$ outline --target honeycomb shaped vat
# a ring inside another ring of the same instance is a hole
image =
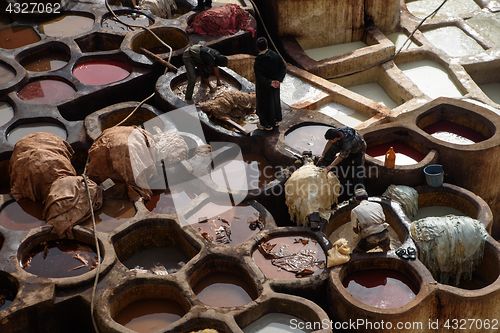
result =
[[[30,277],[37,276],[41,280],[49,281],[55,283],[60,289],[69,289],[81,286],[91,282],[95,277],[96,271],[93,259],[97,257],[93,232],[86,228],[77,226],[73,228],[73,233],[74,239],[59,239],[57,235],[50,232],[50,228],[43,228],[33,229],[22,242],[19,247],[17,253],[18,263],[21,267],[18,270],[18,276],[23,279],[29,279]],[[99,246],[101,257],[101,261],[99,270],[99,274],[105,274],[111,267],[115,260],[112,248],[110,244],[99,240]]]
[[[0,286],[3,286],[0,290],[0,298],[3,302],[0,302],[0,312],[10,306],[15,299],[18,293],[19,287],[19,283],[16,278],[4,271],[0,271]],[[0,234],[0,251],[4,240],[3,235]]]
[[[86,53],[103,51],[107,51],[118,50],[124,38],[124,36],[117,35],[99,32],[96,32],[80,37],[75,40],[82,52]]]
[[[65,126],[59,122],[51,118],[32,118],[28,119],[21,119],[13,123],[7,130],[7,142],[14,145],[23,137],[29,134],[37,132],[48,132],[56,135],[65,140],[66,140],[68,136],[68,132]]]
[[[66,37],[75,37],[92,31],[95,23],[95,16],[88,12],[75,12],[73,11],[68,14],[63,15],[51,20],[44,22],[39,25],[39,30],[46,35],[53,37],[63,38]]]
[[[41,202],[34,202],[28,199],[22,199],[18,201],[14,200],[10,195],[3,195],[2,198],[3,203],[0,206],[0,225],[9,230],[27,230],[39,227],[45,224],[42,214],[43,210],[43,206]]]
[[[15,80],[16,76],[18,76],[16,69],[8,63],[0,59],[0,91],[3,90],[1,87],[10,88],[8,87],[12,86]]]
[[[141,32],[136,32],[130,41],[130,48],[134,53],[143,54],[140,49],[143,48],[160,56],[169,53],[169,49],[157,40],[152,34],[147,31],[139,31]],[[189,44],[189,39],[187,35],[183,30],[173,27],[162,27],[160,28],[154,28],[150,30],[173,49],[174,54],[180,54],[178,50],[182,49]]]
[[[0,48],[11,50],[20,48],[39,42],[41,39],[39,35],[35,31],[32,27],[21,25],[16,26],[10,26],[0,29]]]
[[[76,89],[72,83],[61,77],[55,76],[46,76],[48,77],[37,78],[30,81],[23,86],[17,93],[17,97],[27,103],[34,104],[58,104],[70,98],[76,93]]]
[[[118,16],[119,21],[115,19],[113,15],[109,13],[105,14],[102,19],[101,25],[104,29],[116,32],[122,33],[126,33],[138,30],[142,30],[141,26],[142,27],[148,27],[155,23],[153,19],[143,13],[131,10],[117,10],[113,12]]]
[[[16,57],[17,60],[27,71],[38,72],[54,71],[62,68],[70,61],[71,55],[71,50],[67,44],[59,42],[52,41],[47,43],[42,44],[19,53]]]
[[[201,248],[201,243],[188,232],[183,231],[175,221],[170,219],[150,218],[146,218],[118,231],[112,238],[112,242],[114,246],[117,257],[128,269],[133,269],[137,266],[141,267],[146,270],[154,268],[155,263],[163,266],[169,273],[173,273],[181,269],[190,260],[197,255]]]

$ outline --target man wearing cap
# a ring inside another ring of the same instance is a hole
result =
[[[355,198],[358,204],[359,205],[351,210],[351,222],[354,232],[361,235],[361,239],[353,251],[357,253],[368,251],[378,246],[380,246],[386,252],[390,250],[390,238],[387,228],[389,224],[385,222],[385,217],[382,206],[379,203],[368,201],[368,194],[364,189],[360,188],[355,191]]]
[[[268,43],[266,37],[261,37],[256,40],[256,45],[259,52],[255,60],[254,66],[256,93],[256,112],[259,117],[260,124],[257,127],[262,130],[271,130],[278,125],[282,119],[280,93],[280,83],[284,80],[287,70],[286,65],[280,56],[274,51],[268,49]]]
[[[186,101],[191,101],[196,81],[196,70],[198,69],[201,73],[202,78],[207,86],[209,87],[211,93],[215,93],[216,89],[210,85],[209,78],[211,74],[215,74],[217,81],[217,86],[222,85],[219,74],[219,66],[227,66],[228,62],[228,58],[220,54],[217,50],[201,45],[194,45],[187,48],[186,49],[183,54],[183,60],[186,70],[188,81],[187,89],[185,97]]]

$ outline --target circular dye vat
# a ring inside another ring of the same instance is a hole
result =
[[[46,54],[32,59],[28,59],[25,63],[22,64],[25,69],[29,71],[38,72],[54,71],[63,67],[68,63],[69,59],[67,55],[60,53],[52,53],[50,54]]]
[[[252,190],[260,188],[269,183],[275,179],[275,172],[274,167],[269,164],[262,156],[255,154],[243,154],[234,159],[230,159],[216,165],[211,174],[212,180],[218,185],[235,190]],[[246,174],[246,177],[241,176]]]
[[[41,40],[37,33],[30,27],[24,26],[18,26],[14,27],[10,27],[0,30],[0,48],[7,49],[14,49],[18,48],[35,43]]]
[[[252,258],[262,271],[268,278],[294,278],[301,276],[296,274],[303,270],[307,269],[302,276],[318,275],[324,270],[326,261],[326,256],[320,245],[312,238],[305,236],[285,236],[283,237],[275,237],[266,242],[261,243],[257,249],[252,253]],[[268,247],[267,253],[272,254],[264,256],[265,252]]]
[[[192,98],[195,103],[204,102],[213,99],[220,94],[225,91],[235,91],[241,89],[235,83],[221,75],[220,79],[222,84],[221,86],[216,86],[216,92],[211,93],[209,89],[202,80],[198,80],[195,84],[194,90]],[[172,89],[173,93],[178,97],[183,100],[185,100],[185,96],[187,89],[187,77],[186,80],[179,83],[173,86]],[[216,76],[210,76],[208,79],[213,88],[216,84]],[[156,53],[165,53],[163,52],[153,52]]]
[[[342,282],[347,291],[360,301],[371,306],[382,308],[396,308],[404,305],[413,299],[418,292],[418,289],[412,281],[404,274],[394,270],[386,269],[371,269],[369,270],[358,271],[347,275]]]
[[[197,282],[193,289],[199,300],[205,304],[216,307],[236,307],[245,305],[258,297],[255,291],[248,282],[238,275],[232,273],[216,271],[208,274]]]
[[[367,154],[382,162],[386,161],[385,160],[385,154],[392,146],[396,154],[395,165],[411,165],[416,164],[426,157],[425,155],[416,149],[409,145],[404,143],[396,142],[390,142],[368,147],[366,154]]]
[[[4,63],[0,62],[0,86],[1,86],[10,82],[15,78],[16,74],[16,73],[12,67]]]
[[[12,106],[8,103],[3,101],[0,101],[0,126],[2,126],[8,123],[14,116],[14,110]]]
[[[117,15],[119,20],[113,17],[109,17],[104,19],[102,23],[102,27],[106,29],[117,31],[122,32],[120,31],[128,32],[135,31],[141,29],[140,27],[146,27],[151,26],[153,22],[145,15],[136,13],[130,13],[128,14]],[[137,27],[130,27],[132,26],[139,26]]]
[[[218,245],[226,245],[235,246],[243,243],[259,232],[264,226],[264,221],[258,210],[249,205],[241,204],[236,206],[220,205],[213,203],[209,203],[203,207],[187,219],[187,223],[192,225],[204,238]]]
[[[67,133],[64,127],[58,125],[53,123],[43,122],[39,122],[41,123],[25,124],[17,126],[10,131],[7,135],[7,141],[12,144],[16,144],[20,139],[29,134],[40,132],[45,132],[54,134],[58,136],[64,140],[67,138]]]
[[[327,141],[324,137],[325,132],[333,127],[322,125],[308,125],[299,127],[289,133],[285,135],[285,140],[288,145],[301,153],[304,151],[312,151],[313,155],[321,155],[326,145]]]
[[[79,35],[88,32],[92,30],[94,23],[94,19],[83,16],[73,15],[64,15],[48,22],[44,23],[39,26],[40,31],[45,34],[49,36],[56,37],[70,37]]]
[[[73,71],[74,76],[83,83],[94,86],[104,85],[120,81],[124,79],[130,75],[131,71],[130,67],[122,62],[114,60],[89,60],[91,61],[86,61],[76,66]]]
[[[309,333],[315,331],[312,329],[306,329],[307,323],[303,320],[297,317],[291,315],[280,313],[268,313],[249,325],[243,328],[243,333]],[[300,329],[297,327],[302,327],[305,329]],[[294,324],[292,327],[292,323]]]
[[[179,303],[171,300],[158,298],[150,298],[133,302],[124,307],[116,316],[114,320],[118,323],[133,331],[141,333],[150,333],[155,332],[168,325],[182,318],[186,312],[184,310]]]
[[[103,232],[108,232],[116,228],[135,216],[136,212],[133,202],[129,200],[111,200],[105,199],[100,209],[94,212],[94,216],[96,225],[96,230]],[[93,227],[91,217],[84,222],[80,225],[91,228]]]
[[[129,269],[138,269],[136,268],[147,270],[152,274],[159,266],[163,266],[167,270],[168,274],[173,274],[183,267],[190,259],[178,248],[174,246],[167,246],[165,247],[158,247],[150,248],[135,254],[122,263]]]
[[[447,215],[466,216],[465,214],[458,210],[454,208],[446,206],[426,206],[428,207],[423,207],[418,209],[417,214],[413,217],[412,221],[414,221],[427,217],[439,217]]]
[[[67,99],[73,95],[77,91],[72,86],[62,80],[54,79],[42,79],[40,80],[32,81],[24,86],[17,94],[20,99],[29,103],[36,104],[51,104],[60,102]]]
[[[0,212],[0,225],[9,230],[29,230],[44,225],[43,212],[44,205],[40,202],[34,202],[28,199],[21,199],[21,200],[12,202],[3,208]]]
[[[24,270],[32,274],[40,277],[55,278],[61,278],[77,276],[87,272],[95,267],[97,260],[97,256],[92,248],[86,244],[75,240],[63,239],[47,241],[37,245],[29,251],[29,253],[22,259],[21,266]]]
[[[158,214],[176,214],[181,211],[193,201],[197,197],[196,193],[189,189],[186,189],[186,191],[175,192],[170,192],[169,190],[163,191],[153,191],[153,194],[148,202],[145,203],[146,208],[151,212]]]
[[[478,132],[463,125],[458,124],[448,121],[441,120],[427,126],[423,130],[434,137],[442,141],[460,145],[468,145],[483,141],[487,139],[485,136]]]

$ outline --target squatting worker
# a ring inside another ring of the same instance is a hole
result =
[[[380,246],[386,252],[390,250],[390,237],[387,229],[388,225],[385,221],[385,217],[382,206],[379,203],[368,201],[368,195],[366,191],[360,188],[355,191],[355,198],[358,205],[351,210],[351,222],[353,229],[356,234],[360,234],[361,239],[353,251],[358,253],[368,251],[378,246]]]
[[[256,112],[259,117],[260,121],[258,128],[262,130],[271,130],[278,125],[282,118],[280,95],[280,85],[285,77],[287,69],[286,65],[280,56],[274,51],[268,49],[268,43],[266,37],[261,37],[256,40],[256,45],[259,52],[255,60],[254,66],[256,93]]]
[[[359,184],[363,184],[364,172],[363,171],[366,149],[367,151],[367,145],[363,138],[357,131],[350,127],[345,126],[327,130],[324,136],[326,140],[328,140],[322,153],[319,157],[318,161],[323,161],[330,164],[325,168],[327,172],[344,159],[349,157],[355,170],[354,169],[355,186]]]
[[[213,94],[217,90],[211,86],[209,80],[210,75],[215,74],[217,81],[217,86],[222,85],[219,74],[219,66],[227,66],[228,62],[228,58],[220,54],[217,50],[201,45],[194,45],[187,48],[186,49],[183,54],[183,60],[186,70],[188,82],[185,98],[187,101],[192,100],[192,97],[196,81],[196,70],[198,69],[201,73],[202,78]]]

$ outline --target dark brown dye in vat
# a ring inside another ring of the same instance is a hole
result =
[[[390,142],[373,146],[369,146],[366,153],[371,156],[383,162],[384,162],[386,153],[392,146],[396,154],[396,159],[395,161],[396,165],[407,165],[416,164],[426,157],[425,155],[416,149],[409,145],[404,143],[396,142]]]
[[[106,18],[103,20],[102,27],[110,30],[119,31],[123,31],[127,32],[134,31],[141,29],[140,27],[147,27],[151,25],[152,21],[146,16],[141,14],[133,13],[118,15],[119,21],[113,17]],[[132,27],[134,26],[140,26],[138,27]]]
[[[162,265],[166,269],[169,274],[175,273],[185,265],[189,259],[180,249],[174,246],[169,246],[165,247],[158,247],[150,248],[135,254],[122,263],[128,268],[131,269],[138,268],[152,271],[156,266]]]
[[[126,200],[107,200],[105,199],[100,209],[94,212],[94,214],[96,225],[96,230],[103,232],[108,232],[116,228],[126,222],[130,219],[135,216],[136,212],[133,202]],[[89,219],[82,223],[82,226],[92,228],[92,221],[90,217]]]
[[[304,250],[308,253],[313,254],[320,265],[311,265],[307,268],[312,271],[312,275],[317,275],[324,271],[324,265],[321,265],[321,262],[326,263],[326,257],[324,252],[320,245],[312,238],[305,236],[287,236],[283,237],[276,237],[260,244],[276,244],[271,252],[274,253],[282,253],[285,255],[292,255]],[[282,278],[296,278],[296,273],[292,271],[288,271],[279,267],[273,263],[273,259],[266,259],[259,249],[256,249],[253,253],[252,258],[266,276],[266,277],[275,279]]]
[[[8,83],[14,79],[16,74],[12,67],[6,64],[0,62],[0,86],[5,84]]]
[[[46,54],[39,57],[33,59],[29,59],[26,63],[23,63],[23,67],[28,71],[39,72],[51,71],[59,69],[63,67],[68,63],[69,59],[67,55],[59,53],[49,53],[51,54]]]
[[[396,308],[404,305],[413,299],[419,291],[415,285],[407,276],[400,272],[389,269],[371,269],[351,273],[346,276],[342,282],[347,291],[363,303],[376,307],[383,308]]]
[[[429,134],[443,141],[456,144],[471,144],[483,141],[487,139],[484,135],[468,127],[448,121],[441,120],[427,126],[423,130]]]
[[[94,267],[97,260],[97,256],[92,248],[87,244],[74,240],[64,239],[47,241],[33,247],[23,259],[21,265],[23,269],[30,273],[40,277],[55,278],[62,278],[76,276],[86,273]]]
[[[216,271],[208,274],[199,281],[196,284],[193,289],[199,300],[205,304],[216,307],[234,307],[246,305],[257,297],[256,293],[247,281],[238,275],[232,273]]]
[[[17,94],[20,99],[32,104],[48,104],[57,103],[71,97],[76,92],[69,84],[57,79],[44,79],[33,81],[25,85]]]
[[[323,151],[327,141],[324,137],[325,132],[333,127],[321,125],[308,125],[306,126],[302,126],[292,131],[285,136],[285,140],[288,145],[301,153],[304,151],[311,151],[315,155],[320,155]]]
[[[172,323],[180,319],[184,316],[185,312],[179,303],[171,300],[158,298],[150,298],[133,302],[124,307],[116,316],[114,320],[118,323],[126,327],[131,330],[142,333],[148,333],[155,332]]]
[[[275,179],[275,170],[262,156],[255,154],[243,154],[242,156],[243,160],[239,159],[233,159],[227,160],[215,166],[215,167],[211,173],[212,180],[218,185],[236,190],[250,190],[257,189],[269,183]],[[242,175],[246,173],[246,180]]]
[[[230,206],[220,205],[213,203],[209,203],[203,207],[189,218],[186,220],[190,224],[206,239],[220,245],[229,245],[233,246],[241,244],[247,240],[253,235],[259,232],[264,226],[264,222],[258,210],[249,205],[242,204],[235,206]]]
[[[175,214],[181,211],[193,201],[198,195],[191,190],[186,189],[186,191],[177,192],[173,192],[173,193],[168,190],[164,191],[154,190],[150,200],[145,204],[146,208],[150,211],[157,214]]]
[[[10,230],[29,230],[44,225],[45,223],[42,216],[44,205],[40,202],[34,202],[28,199],[22,199],[18,201],[10,203],[0,211],[0,225]]]
[[[56,37],[70,37],[75,36],[91,31],[93,27],[94,19],[82,16],[74,15],[64,15],[48,22],[44,23],[39,26],[40,31],[45,34],[49,36]]]
[[[24,26],[17,26],[15,27],[11,27],[0,30],[0,48],[7,49],[14,49],[22,47],[31,44],[36,43],[41,40],[37,34],[32,28]]]
[[[122,62],[114,60],[89,60],[91,61],[86,61],[76,66],[73,71],[74,76],[83,83],[94,86],[104,85],[123,80],[131,74],[131,68]]]

